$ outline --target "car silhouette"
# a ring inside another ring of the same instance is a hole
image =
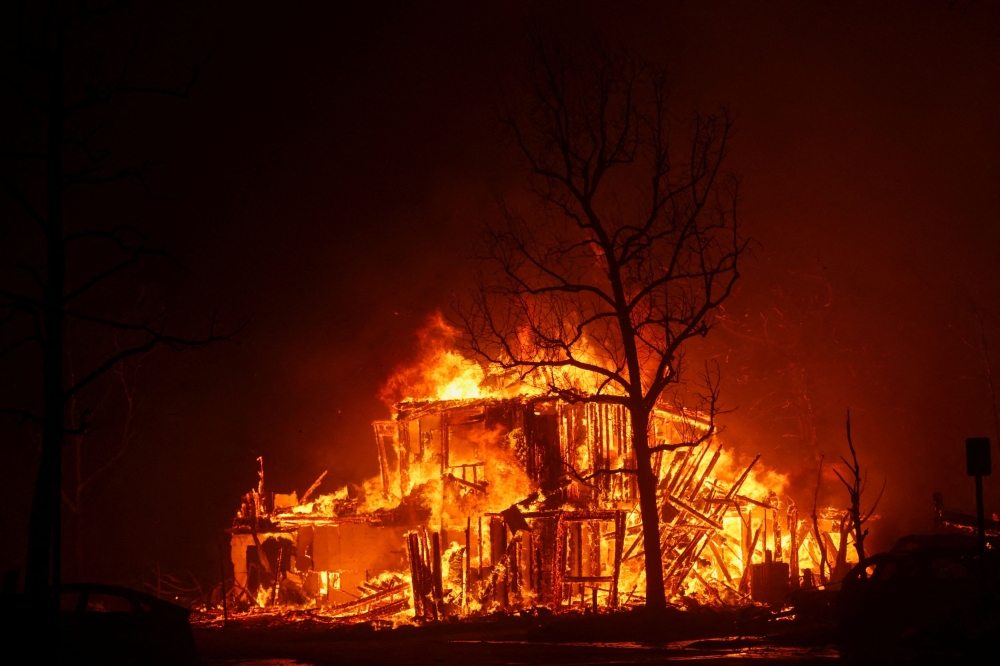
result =
[[[5,595],[3,601],[5,643],[17,653],[39,657],[39,664],[57,650],[59,663],[76,664],[193,664],[199,661],[189,620],[190,610],[147,594],[123,587],[99,584],[66,584],[42,599],[21,595]]]

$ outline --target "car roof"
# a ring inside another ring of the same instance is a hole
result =
[[[188,616],[192,614],[190,610],[179,605],[133,589],[115,585],[94,583],[72,583],[59,586],[58,594],[71,593],[89,594],[94,593],[114,595],[124,597],[134,602],[141,602],[153,609],[165,612],[183,613]]]

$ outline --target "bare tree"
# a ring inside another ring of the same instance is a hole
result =
[[[41,352],[42,395],[39,409],[31,405],[2,410],[41,427],[40,462],[30,516],[26,591],[37,593],[60,581],[61,550],[62,456],[66,436],[87,433],[89,422],[85,408],[75,420],[67,406],[129,358],[163,345],[180,351],[230,337],[216,333],[214,320],[203,334],[188,337],[171,331],[161,311],[129,319],[106,314],[110,308],[95,309],[101,290],[148,257],[167,256],[133,226],[91,227],[67,216],[68,194],[90,186],[133,180],[143,184],[144,168],[114,162],[113,152],[100,142],[105,110],[122,96],[136,93],[185,97],[195,81],[195,65],[180,88],[152,86],[132,81],[136,42],[122,42],[116,16],[129,9],[118,2],[13,3],[3,10],[2,97],[7,117],[14,119],[0,139],[0,189],[37,249],[37,263],[18,266],[26,280],[7,279],[0,287],[0,321],[14,331],[0,355],[25,345],[37,345]],[[66,331],[69,320],[91,328],[93,335],[116,336],[126,344],[90,361],[88,367],[70,381],[65,364],[67,349]]]
[[[855,448],[852,440],[850,414],[848,409],[846,425],[847,439],[852,457],[850,462],[841,455],[841,460],[847,468],[851,481],[849,482],[834,468],[834,472],[844,485],[849,494],[851,505],[848,510],[855,541],[854,545],[860,563],[865,559],[864,541],[868,533],[864,525],[874,513],[885,489],[885,481],[872,506],[867,512],[863,512],[861,506],[862,497],[867,485],[867,472],[861,470],[857,457]]]
[[[80,580],[86,558],[84,552],[84,530],[91,504],[88,498],[98,481],[117,465],[132,447],[137,435],[137,418],[141,411],[142,399],[138,391],[137,379],[142,358],[137,355],[125,359],[113,368],[111,380],[101,384],[98,391],[89,392],[87,399],[81,399],[78,393],[71,397],[67,405],[70,421],[77,423],[86,421],[91,424],[86,430],[68,433],[64,454],[64,467],[62,481],[62,506],[69,511],[69,544],[64,544],[63,552],[69,556],[63,567],[63,575]],[[72,385],[76,380],[73,354],[66,353],[67,381]],[[121,341],[116,339],[113,349],[122,350]],[[72,329],[67,330],[67,339],[72,341]]]
[[[130,359],[117,364],[112,371],[116,378],[115,385],[107,391],[103,400],[109,400],[114,396],[120,397],[124,405],[119,432],[109,438],[111,444],[99,452],[89,452],[85,442],[89,433],[81,431],[70,434],[71,445],[68,454],[70,459],[69,482],[64,481],[62,492],[63,503],[74,514],[79,515],[84,511],[85,505],[84,499],[87,491],[96,480],[114,466],[125,455],[136,436],[135,422],[142,402],[137,393],[135,378],[137,363]],[[78,405],[77,397],[73,395],[68,406],[70,417],[75,423],[91,417],[93,410],[88,408],[88,416],[83,415],[83,408]],[[73,382],[73,373],[69,372],[69,380]]]
[[[695,113],[689,121],[675,121],[668,109],[668,88],[665,74],[625,49],[593,48],[578,58],[535,39],[523,96],[507,95],[499,108],[500,122],[525,161],[535,205],[529,219],[504,202],[501,219],[486,229],[484,262],[471,300],[459,309],[472,351],[481,359],[542,380],[551,393],[569,401],[617,404],[629,409],[635,468],[620,471],[637,476],[640,497],[648,609],[665,609],[655,478],[651,463],[652,453],[696,445],[714,435],[719,376],[706,367],[704,392],[682,384],[684,343],[711,330],[715,310],[731,293],[747,243],[739,234],[736,215],[738,181],[723,171],[733,121],[725,107],[712,114]],[[667,400],[712,419],[708,431],[692,428],[686,442],[650,442],[651,411]],[[674,131],[685,136],[674,143]]]
[[[824,456],[820,457],[811,516],[814,537],[820,554],[818,575],[820,583],[825,585],[828,579],[827,574],[829,567],[827,551],[827,547],[819,526],[819,521],[817,510],[818,498],[822,482],[822,472],[824,460]]]

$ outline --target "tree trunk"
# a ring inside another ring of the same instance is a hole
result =
[[[659,514],[656,495],[657,480],[652,469],[648,438],[648,415],[641,411],[631,410],[632,436],[633,449],[635,453],[641,518],[642,522],[645,571],[646,577],[646,609],[660,611],[666,609],[666,601],[663,578],[662,559],[659,531]]]
[[[63,195],[63,129],[61,52],[60,43],[50,55],[47,148],[46,166],[47,170],[45,223],[46,251],[46,280],[44,290],[43,388],[44,402],[42,443],[39,467],[29,524],[28,560],[26,569],[25,590],[30,593],[40,593],[60,583],[61,563],[61,475],[62,451],[65,428],[66,397],[63,382],[64,304],[66,263],[62,221]]]
[[[853,506],[851,512],[851,518],[855,534],[855,542],[854,546],[857,553],[859,562],[863,562],[866,558],[864,546],[865,532],[861,518],[860,503],[860,496],[857,503]],[[862,572],[862,576],[866,575]]]

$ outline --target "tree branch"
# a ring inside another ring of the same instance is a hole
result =
[[[117,328],[121,330],[140,331],[146,333],[148,337],[145,342],[122,350],[110,357],[71,387],[64,392],[67,397],[71,396],[112,368],[121,361],[131,356],[147,352],[160,345],[168,346],[177,351],[181,351],[185,349],[203,346],[216,342],[230,340],[245,327],[246,322],[233,332],[223,335],[215,335],[214,330],[214,322],[208,335],[202,338],[189,339],[164,334],[145,325],[134,325],[91,317],[67,311],[67,314],[72,314],[85,320]]]
[[[43,420],[42,418],[27,410],[13,409],[0,409],[0,414],[5,414],[17,417],[17,421],[19,425],[29,421],[37,425],[43,425]]]
[[[142,248],[136,248],[129,259],[116,265],[97,275],[64,297],[63,303],[67,303],[73,300],[104,280],[130,267],[135,264],[144,256],[161,256],[169,258],[169,255],[165,251]]]

